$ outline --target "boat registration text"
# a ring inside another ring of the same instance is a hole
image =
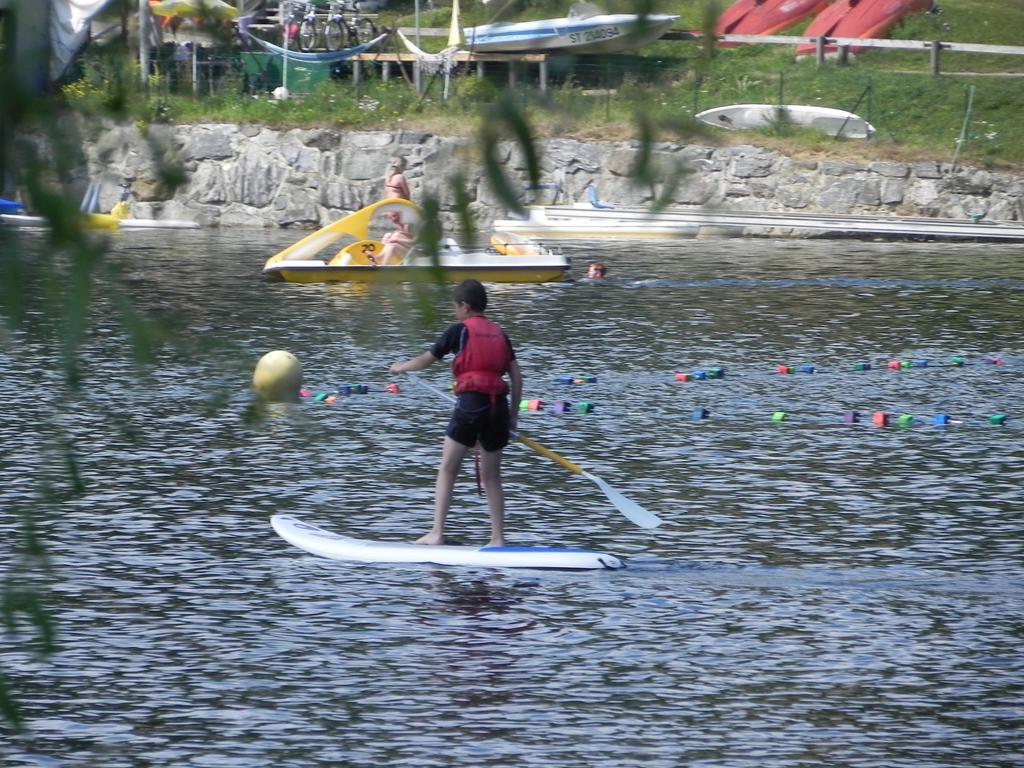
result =
[[[569,34],[569,38],[573,44],[585,43],[614,38],[620,36],[621,32],[618,26],[605,26],[589,30]]]

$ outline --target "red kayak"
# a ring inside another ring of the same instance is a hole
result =
[[[807,37],[875,38],[885,38],[889,30],[904,16],[913,12],[928,10],[932,5],[932,0],[837,0],[814,19],[803,34]],[[816,49],[813,44],[801,44],[796,47],[796,56],[814,55]],[[826,46],[826,53],[835,54],[837,46]],[[851,47],[850,53],[859,53],[868,49]]]
[[[716,34],[772,35],[794,25],[806,18],[816,14],[827,6],[829,0],[738,0],[721,15],[717,22],[715,30]]]

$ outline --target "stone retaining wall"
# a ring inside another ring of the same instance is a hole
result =
[[[133,213],[139,218],[189,218],[211,226],[319,227],[382,197],[384,171],[392,155],[403,155],[410,165],[407,174],[416,201],[429,192],[439,198],[445,226],[454,227],[453,196],[448,181],[457,170],[463,175],[479,227],[485,229],[507,213],[484,180],[471,140],[407,132],[390,133],[310,129],[277,130],[255,126],[203,124],[187,126],[151,126],[152,142],[131,125],[109,126],[86,146],[89,178],[103,182],[101,206],[105,211],[117,201],[122,182],[130,181],[135,203]],[[1024,220],[1024,177],[965,168],[954,171],[939,162],[923,162],[800,160],[753,146],[712,147],[658,143],[652,158],[665,179],[676,169],[686,169],[671,197],[673,204],[714,206],[727,210],[788,211]],[[593,181],[602,199],[620,205],[644,205],[664,192],[664,181],[641,187],[630,179],[639,154],[638,142],[587,143],[552,138],[541,142],[544,182],[562,184],[564,201],[585,200],[586,183]],[[184,164],[189,178],[172,199],[162,199],[152,152],[158,146],[168,146]],[[525,164],[518,148],[510,143],[499,147],[499,156],[513,182],[525,189]],[[552,190],[534,192],[537,202],[551,202]]]

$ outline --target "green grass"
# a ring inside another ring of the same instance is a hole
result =
[[[763,45],[714,50],[710,57],[694,42],[660,41],[631,54],[550,62],[551,91],[541,95],[536,82],[536,69],[521,73],[515,97],[525,109],[535,134],[617,139],[636,138],[642,125],[653,126],[656,139],[706,143],[751,141],[788,150],[878,157],[950,159],[964,124],[968,87],[973,87],[973,111],[960,161],[990,167],[1024,166],[1024,78],[987,76],[993,73],[1024,73],[1024,56],[942,54],[942,76],[930,76],[928,53],[877,49],[863,54],[844,67],[831,62],[819,69],[813,60],[795,61],[790,46]],[[425,96],[420,98],[399,78],[387,84],[373,78],[355,88],[348,79],[333,80],[307,96],[282,103],[242,93],[240,76],[226,78],[213,96],[176,95],[158,79],[147,98],[127,98],[129,109],[139,121],[262,123],[279,127],[325,126],[388,130],[400,127],[460,135],[476,130],[487,117],[486,106],[508,84],[504,65],[489,65],[488,84],[479,84],[472,75],[456,77],[454,98],[442,103],[440,79],[429,80]],[[699,110],[732,103],[780,103],[828,106],[855,111],[876,125],[878,136],[870,142],[824,140],[811,132],[791,131],[788,136],[710,133],[691,118]],[[1024,3],[1019,0],[961,0],[944,4],[940,13],[914,15],[892,33],[897,38],[1010,45],[1022,44],[1018,31],[1024,29]],[[95,58],[83,81],[67,92],[81,109],[94,110],[109,100],[110,60],[100,66]],[[563,3],[515,2],[502,17],[518,19],[550,17],[564,13]],[[704,3],[691,1],[681,8],[667,4],[651,10],[682,14],[678,27],[694,29],[704,24]],[[412,3],[378,19],[386,26],[413,26]],[[462,13],[464,26],[490,21],[491,7],[474,3]],[[421,26],[445,27],[450,11],[444,7],[421,13]],[[441,50],[445,40],[422,38],[425,50]],[[605,7],[623,12],[637,6],[614,1]],[[586,96],[596,89],[605,96]]]

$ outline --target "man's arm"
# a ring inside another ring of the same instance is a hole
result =
[[[404,362],[394,363],[389,367],[389,372],[395,374],[413,372],[423,370],[439,360],[429,350],[416,357],[410,359]]]

